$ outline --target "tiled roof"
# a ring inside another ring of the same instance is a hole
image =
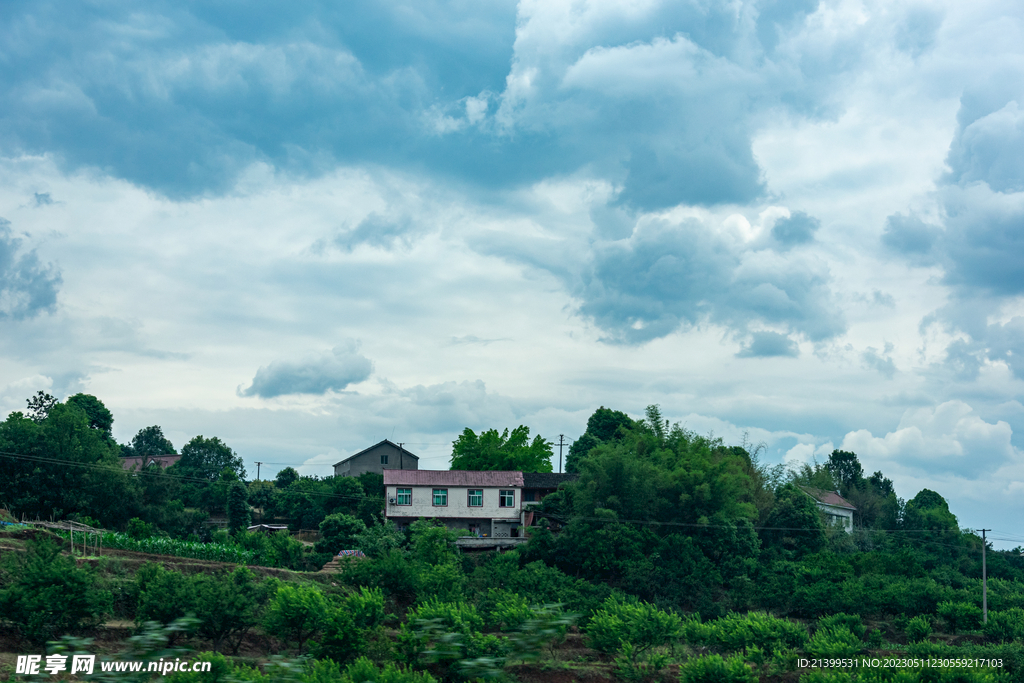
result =
[[[549,489],[556,489],[560,484],[572,481],[578,479],[579,474],[559,473],[533,473],[523,472],[524,488]]]
[[[857,508],[840,496],[837,492],[829,491],[807,486],[799,486],[799,488],[820,503],[837,507],[855,510]]]
[[[426,486],[442,485],[455,486],[484,486],[495,487],[499,486],[518,487],[523,487],[523,473],[519,471],[467,471],[445,470],[404,470],[388,469],[383,472],[385,486],[391,485]]]

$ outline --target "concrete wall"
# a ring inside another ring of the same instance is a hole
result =
[[[504,489],[497,487],[435,487],[420,486],[402,487],[388,486],[385,499],[387,517],[393,517],[458,519],[485,520],[498,519],[519,520],[522,503],[522,490],[516,488]],[[444,507],[432,505],[432,492],[434,488],[448,488],[448,505]],[[468,492],[469,488],[483,488],[483,507],[469,507],[468,502]],[[412,488],[412,505],[391,504],[392,499],[397,499],[397,488]],[[515,494],[514,506],[510,508],[499,508],[499,490],[513,490]]]
[[[335,466],[335,476],[350,476],[357,477],[366,472],[382,473],[384,469],[395,469],[418,470],[418,459],[407,451],[402,451],[398,448],[388,443],[383,443],[357,456],[351,458]],[[381,455],[388,455],[388,461],[386,465],[381,463]]]

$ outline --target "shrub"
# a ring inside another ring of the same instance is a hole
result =
[[[1018,608],[1012,608],[1007,610],[998,612],[989,612],[988,617],[988,623],[983,626],[983,630],[987,638],[1002,642],[1010,642],[1024,640],[1024,609]]]
[[[591,647],[606,653],[618,652],[628,642],[634,649],[634,657],[654,647],[665,645],[681,637],[683,622],[678,615],[663,611],[648,603],[612,597],[605,601],[600,609],[595,613],[585,629]]]
[[[757,683],[757,674],[744,661],[741,655],[735,655],[726,659],[716,654],[707,656],[692,658],[679,667],[681,683]]]
[[[928,618],[924,616],[918,616],[909,620],[905,629],[906,634],[911,642],[915,642],[923,640],[932,633],[932,629],[931,624]]]
[[[818,620],[817,629],[836,627],[834,626],[844,626],[858,638],[863,638],[866,630],[862,622],[860,615],[853,615],[841,613],[831,615],[822,617]]]
[[[785,619],[778,618],[762,612],[751,612],[745,615],[732,613],[713,621],[702,623],[695,620],[688,621],[684,626],[685,639],[692,644],[707,646],[722,652],[742,651],[753,644],[770,653],[782,649],[803,647],[808,638],[806,630],[800,625]]]
[[[836,625],[823,628],[819,628],[807,644],[806,649],[812,655],[819,658],[846,657],[859,653],[861,649],[861,640],[844,625]]]
[[[491,589],[481,602],[489,607],[484,613],[487,625],[502,630],[514,630],[532,618],[534,614],[528,603],[526,598],[518,594],[508,591]]]
[[[136,610],[136,623],[140,625],[152,621],[165,625],[196,611],[197,598],[194,581],[191,577],[175,571],[168,571],[159,565],[147,563],[136,573],[136,584],[138,588],[138,602]],[[178,632],[172,631],[169,636],[172,641],[178,636]]]
[[[945,601],[938,604],[937,612],[948,624],[951,632],[977,629],[980,625],[982,618],[981,608],[970,602],[961,602]]]
[[[282,585],[277,590],[271,602],[264,621],[264,626],[268,632],[283,635],[297,642],[300,653],[305,642],[309,637],[323,629],[327,615],[327,604],[320,590],[310,586],[300,586]]]
[[[339,683],[363,683],[367,681],[372,681],[376,683],[435,683],[435,679],[429,673],[412,671],[390,663],[380,668],[375,665],[367,658],[361,657],[346,668]]]
[[[319,553],[329,553],[334,556],[339,551],[345,549],[354,549],[357,544],[357,537],[366,531],[365,522],[353,516],[341,513],[336,513],[327,516],[319,525],[321,537],[315,544],[315,551]]]
[[[16,625],[24,636],[38,646],[55,636],[94,626],[109,612],[111,602],[109,593],[95,589],[95,578],[92,570],[77,567],[74,560],[60,554],[60,546],[46,540],[38,542],[28,541],[25,553],[8,553],[4,565],[10,579],[5,588],[0,591],[0,614]]]

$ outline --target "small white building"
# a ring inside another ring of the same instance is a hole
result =
[[[524,524],[522,509],[523,473],[518,471],[395,470],[384,470],[385,500],[385,517],[404,527],[419,518],[439,519],[451,530],[465,529],[473,536],[484,538],[519,538]]]
[[[801,490],[813,499],[821,512],[825,515],[826,521],[842,527],[849,533],[853,534],[853,518],[856,508],[842,497],[838,492],[829,491],[807,486],[798,486]]]

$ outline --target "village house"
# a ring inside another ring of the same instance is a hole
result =
[[[385,489],[385,516],[404,528],[419,518],[438,519],[452,530],[467,530],[472,537],[495,539],[522,538],[521,530],[524,525],[523,500],[524,474],[518,471],[399,470],[385,470],[383,474]]]
[[[418,457],[400,445],[386,439],[339,462],[334,465],[334,476],[346,476],[357,477],[362,474],[368,472],[382,473],[387,470],[418,470]]]
[[[838,492],[829,491],[807,486],[798,486],[802,491],[815,500],[816,505],[823,514],[828,522],[841,526],[849,533],[853,534],[853,513],[857,508],[840,496]]]
[[[168,455],[134,456],[120,458],[121,460],[123,469],[140,471],[146,467],[154,463],[159,464],[162,468],[166,468],[176,463],[181,459],[182,455],[173,454]]]

